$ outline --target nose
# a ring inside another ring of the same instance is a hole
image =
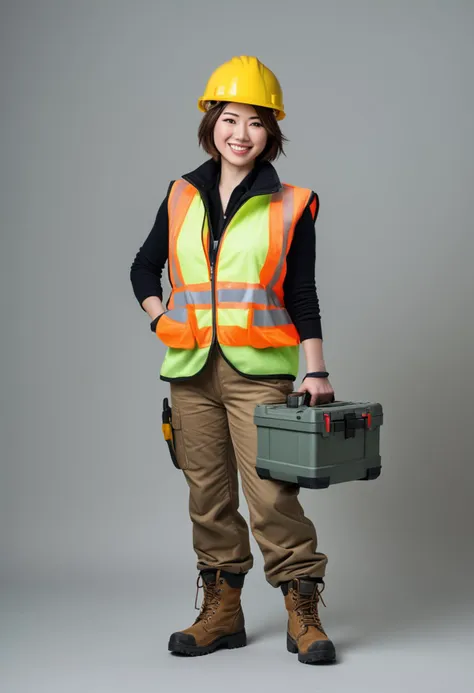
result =
[[[238,140],[244,142],[249,140],[248,126],[246,122],[241,120],[236,126],[234,133],[234,137]]]

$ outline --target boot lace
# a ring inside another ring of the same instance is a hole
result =
[[[320,599],[322,603],[326,608],[326,605],[321,594],[324,590],[325,586],[322,582],[323,586],[320,590],[318,583],[310,596],[298,594],[295,590],[294,594],[295,604],[295,610],[299,616],[302,623],[306,626],[315,626],[320,631],[326,635],[326,634],[322,626],[318,612],[318,603]]]
[[[199,610],[197,603],[198,601],[199,589],[204,588],[204,597],[201,605],[200,612],[195,622],[202,620],[207,621],[216,613],[216,610],[220,603],[222,588],[219,586],[223,584],[222,578],[216,582],[206,583],[202,579],[200,574],[197,579],[197,586],[195,604],[195,609]]]

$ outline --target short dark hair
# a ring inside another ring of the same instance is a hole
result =
[[[264,151],[259,155],[258,160],[265,161],[273,161],[278,158],[281,154],[286,155],[283,148],[283,143],[289,141],[282,133],[272,109],[253,105],[262,123],[268,134],[268,139]],[[218,119],[229,102],[211,102],[210,109],[206,112],[201,121],[198,132],[198,138],[199,144],[215,161],[219,160],[220,154],[215,145],[213,135],[215,125]]]

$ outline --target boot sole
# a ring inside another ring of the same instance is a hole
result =
[[[287,632],[287,650],[293,654],[298,654],[298,662],[309,664],[320,663],[330,663],[336,661],[336,652],[333,643],[329,641],[321,641],[317,651],[304,653],[300,653],[297,644]]]
[[[206,646],[199,646],[185,645],[175,641],[172,636],[168,645],[168,650],[174,653],[183,654],[189,656],[199,656],[209,654],[221,648],[233,649],[243,647],[247,645],[246,631],[244,630],[238,633],[226,636],[221,636],[208,645]]]

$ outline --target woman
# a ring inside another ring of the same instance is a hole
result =
[[[287,647],[304,663],[334,661],[336,650],[321,626],[318,610],[327,560],[326,555],[316,552],[316,531],[298,501],[298,486],[259,478],[256,472],[257,431],[252,419],[256,404],[284,402],[298,373],[299,343],[303,345],[308,372],[299,390],[310,393],[312,405],[331,401],[334,395],[324,363],[319,308],[314,279],[315,257],[314,223],[318,212],[318,196],[311,190],[282,184],[271,162],[282,152],[284,138],[277,123],[285,116],[280,85],[274,74],[254,57],[241,56],[224,64],[213,73],[197,106],[204,114],[199,131],[199,143],[212,158],[194,171],[171,183],[151,231],[132,264],[131,279],[136,298],[152,320],[151,329],[168,348],[161,370],[161,379],[170,382],[173,429],[177,459],[189,486],[193,539],[204,596],[199,616],[191,627],[170,636],[169,650],[190,655],[213,653],[218,647],[239,647],[247,644],[240,597],[245,575],[253,565],[247,524],[238,511],[238,471],[249,509],[251,530],[263,554],[265,575],[269,584],[282,589],[288,614]],[[162,304],[161,273],[167,260],[172,293],[165,309]]]

